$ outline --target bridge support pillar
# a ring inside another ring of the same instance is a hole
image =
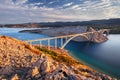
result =
[[[67,41],[67,37],[66,36],[65,41]]]
[[[63,39],[62,37],[60,43],[61,41],[61,48],[63,44]]]
[[[48,38],[48,50],[50,50],[50,40]]]
[[[57,39],[55,37],[55,48],[57,48]]]

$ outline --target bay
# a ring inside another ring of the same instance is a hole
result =
[[[67,49],[69,51],[72,56],[88,65],[91,67],[103,72],[104,73],[108,74],[117,78],[120,78],[120,61],[119,63],[120,59],[120,35],[112,35],[112,34],[108,36],[109,40],[103,43],[97,44],[89,42],[78,42],[70,41],[70,43],[68,43],[68,45],[64,48]],[[18,33],[18,31],[26,29],[33,29],[31,28],[0,28],[0,35],[4,35],[9,36],[22,40],[30,40],[32,39],[45,38],[50,36],[40,34],[30,33]],[[58,38],[58,46],[60,46],[60,41]],[[54,41],[51,41],[51,45],[54,45]],[[47,42],[43,42],[43,44],[47,45]]]

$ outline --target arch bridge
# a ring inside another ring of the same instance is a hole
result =
[[[88,41],[89,41],[93,42],[98,43],[106,41],[106,39],[102,40],[100,39],[104,37],[107,38],[108,33],[109,34],[110,29],[103,29],[96,31],[92,31],[88,32],[75,34],[69,35],[60,36],[45,38],[41,38],[33,40],[30,40],[24,41],[30,44],[32,44],[34,42],[39,42],[40,47],[42,47],[42,41],[47,41],[47,44],[49,51],[51,46],[50,44],[51,40],[54,40],[54,47],[57,48],[58,48],[58,40],[56,39],[60,39],[59,43],[60,41],[60,48],[62,49],[72,40],[77,37],[81,37],[87,40]],[[105,33],[106,35],[106,36],[104,35]]]

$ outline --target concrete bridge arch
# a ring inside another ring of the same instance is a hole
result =
[[[109,29],[105,29],[102,31],[102,35],[103,34],[106,36],[108,36],[110,31]]]
[[[92,30],[85,33],[72,34],[70,35],[59,36],[47,38],[38,39],[34,40],[27,40],[26,42],[30,43],[31,45],[33,41],[34,42],[38,42],[39,41],[40,48],[42,45],[41,46],[42,42],[43,41],[47,40],[48,42],[47,46],[48,44],[48,49],[50,49],[50,42],[53,38],[54,40],[55,48],[57,48],[57,39],[61,39],[60,44],[61,42],[61,47],[60,48],[62,49],[72,40],[77,37],[81,37],[89,41],[95,42],[98,43],[103,42],[107,40],[107,36],[109,33],[110,29],[103,29],[96,31],[97,30]],[[66,41],[64,44],[63,39],[66,39]],[[106,34],[106,36],[104,35],[102,34]]]
[[[89,40],[89,37],[85,35],[79,34],[80,35],[76,35],[68,39],[61,47],[62,50],[72,39],[73,39],[77,37],[82,37],[88,40]]]

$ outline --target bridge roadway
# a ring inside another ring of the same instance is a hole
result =
[[[32,44],[34,42],[38,42],[39,40],[39,44],[41,48],[42,46],[42,41],[43,41],[47,40],[48,42],[48,46],[47,44],[49,51],[50,49],[50,40],[54,40],[54,45],[55,43],[54,47],[57,48],[57,39],[60,39],[61,47],[60,48],[62,49],[73,39],[77,37],[83,37],[89,41],[95,42],[97,41],[92,41],[92,38],[93,38],[95,33],[100,33],[104,34],[105,33],[109,34],[110,29],[101,29],[101,30],[89,32],[81,33],[68,35],[60,36],[53,37],[45,38],[41,38],[33,40],[26,40],[25,42]],[[65,42],[63,42],[63,39],[65,39]],[[92,37],[90,37],[91,35]]]

